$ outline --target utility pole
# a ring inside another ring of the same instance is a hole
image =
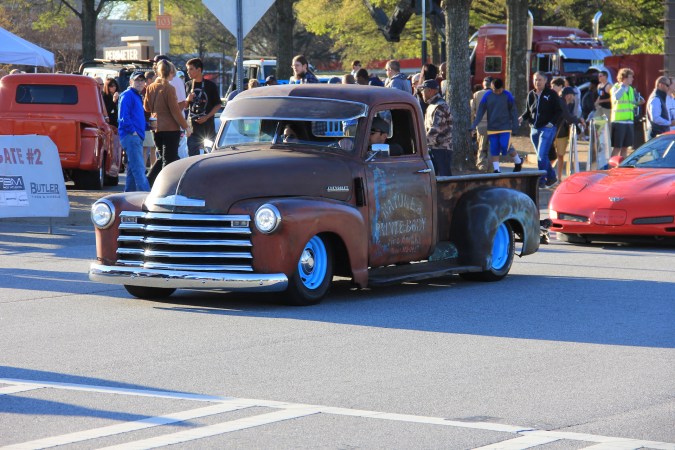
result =
[[[167,30],[163,29],[159,29],[159,54],[163,54],[163,55],[168,53],[168,41]],[[159,0],[159,15],[164,15],[164,0]]]
[[[675,76],[675,0],[665,0],[665,19],[664,23],[665,39],[664,67],[665,75],[670,76]]]

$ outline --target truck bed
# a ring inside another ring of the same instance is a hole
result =
[[[446,241],[450,235],[450,228],[453,212],[458,201],[466,192],[479,188],[492,187],[510,188],[528,195],[539,209],[538,198],[538,186],[539,178],[545,173],[541,171],[525,171],[516,173],[486,174],[477,174],[454,176],[437,177],[437,210],[439,214],[438,226],[440,241]]]

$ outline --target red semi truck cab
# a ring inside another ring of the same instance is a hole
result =
[[[602,43],[601,39],[594,37],[582,30],[568,27],[533,26],[530,60],[530,73],[542,71],[555,76],[563,76],[574,75],[585,81],[583,76],[592,68],[601,68],[604,58],[611,55],[611,51]],[[496,77],[504,80],[506,76],[506,54],[507,32],[506,24],[489,24],[481,27],[470,39],[471,55],[470,59],[472,80],[472,85],[481,84],[483,79],[487,76]]]

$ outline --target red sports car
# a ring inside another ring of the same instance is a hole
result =
[[[666,241],[675,242],[675,132],[669,132],[650,140],[622,161],[616,156],[609,161],[612,169],[577,173],[563,181],[552,195],[549,206],[552,223],[550,230],[557,232],[560,240],[575,243],[587,243],[593,241],[625,242],[630,241]]]

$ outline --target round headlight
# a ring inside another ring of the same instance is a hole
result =
[[[112,225],[114,221],[115,216],[115,212],[114,207],[110,201],[102,199],[94,203],[92,207],[91,214],[91,219],[95,226],[100,229],[105,229]]]
[[[278,210],[274,205],[266,204],[257,209],[255,216],[255,224],[258,230],[267,234],[271,233],[277,229],[281,221],[281,216]]]

